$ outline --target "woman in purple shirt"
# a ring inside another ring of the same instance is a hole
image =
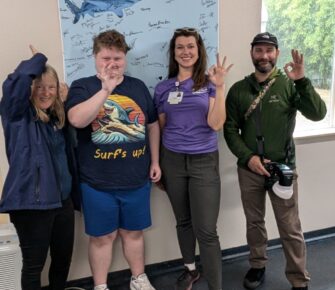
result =
[[[168,79],[159,83],[155,90],[154,101],[158,111],[160,125],[162,132],[161,166],[163,173],[164,186],[171,202],[177,223],[177,232],[179,244],[186,269],[177,281],[177,290],[192,289],[192,284],[198,280],[200,275],[195,265],[195,251],[196,239],[199,244],[201,261],[204,269],[204,275],[208,282],[210,290],[222,290],[221,267],[221,251],[216,226],[220,205],[220,182],[217,131],[221,129],[226,118],[224,91],[225,86],[224,79],[232,65],[225,67],[226,57],[221,63],[219,55],[217,55],[217,64],[211,67],[206,76],[207,58],[204,42],[195,28],[187,28],[176,29],[170,42],[169,53],[169,66]]]

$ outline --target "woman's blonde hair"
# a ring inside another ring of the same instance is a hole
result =
[[[60,96],[60,85],[58,76],[56,71],[52,66],[48,65],[46,65],[45,69],[42,74],[42,75],[36,78],[33,83],[33,87],[35,85],[37,81],[41,81],[44,75],[48,75],[51,77],[55,80],[56,80],[57,86],[57,90],[56,97],[53,103],[50,107],[49,110],[49,114],[48,114],[43,110],[36,106],[36,104],[33,97],[32,99],[31,97],[31,101],[34,106],[36,113],[37,119],[41,120],[42,122],[46,123],[50,121],[50,116],[54,116],[57,120],[56,125],[58,129],[60,129],[64,127],[65,121],[65,116],[64,105]]]

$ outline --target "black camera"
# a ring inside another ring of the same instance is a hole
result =
[[[264,186],[266,190],[272,189],[273,185],[278,181],[280,186],[289,187],[292,185],[293,179],[293,172],[287,165],[275,162],[270,162],[264,164],[265,169],[270,173],[270,177],[266,177]]]

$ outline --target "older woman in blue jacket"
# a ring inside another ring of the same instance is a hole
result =
[[[41,273],[47,257],[48,251],[50,249],[51,261],[49,273],[49,289],[56,290],[63,290],[67,279],[71,260],[74,236],[74,218],[73,205],[70,195],[72,188],[72,181],[66,151],[66,147],[63,129],[65,122],[65,115],[62,100],[60,94],[60,85],[56,71],[51,66],[46,65],[47,59],[43,54],[37,52],[35,48],[30,45],[33,55],[31,59],[21,62],[14,72],[8,76],[3,85],[3,95],[0,105],[1,119],[4,131],[9,170],[4,185],[0,205],[0,212],[7,212],[18,233],[23,260],[21,284],[23,290],[36,290],[41,289]]]

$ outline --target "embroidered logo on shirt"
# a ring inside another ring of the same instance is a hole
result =
[[[280,101],[279,98],[279,96],[275,95],[271,95],[269,98],[269,103],[276,103]]]
[[[208,88],[206,87],[202,87],[204,88],[200,88],[199,90],[193,92],[193,94],[199,95],[197,94],[203,94],[208,92]]]

